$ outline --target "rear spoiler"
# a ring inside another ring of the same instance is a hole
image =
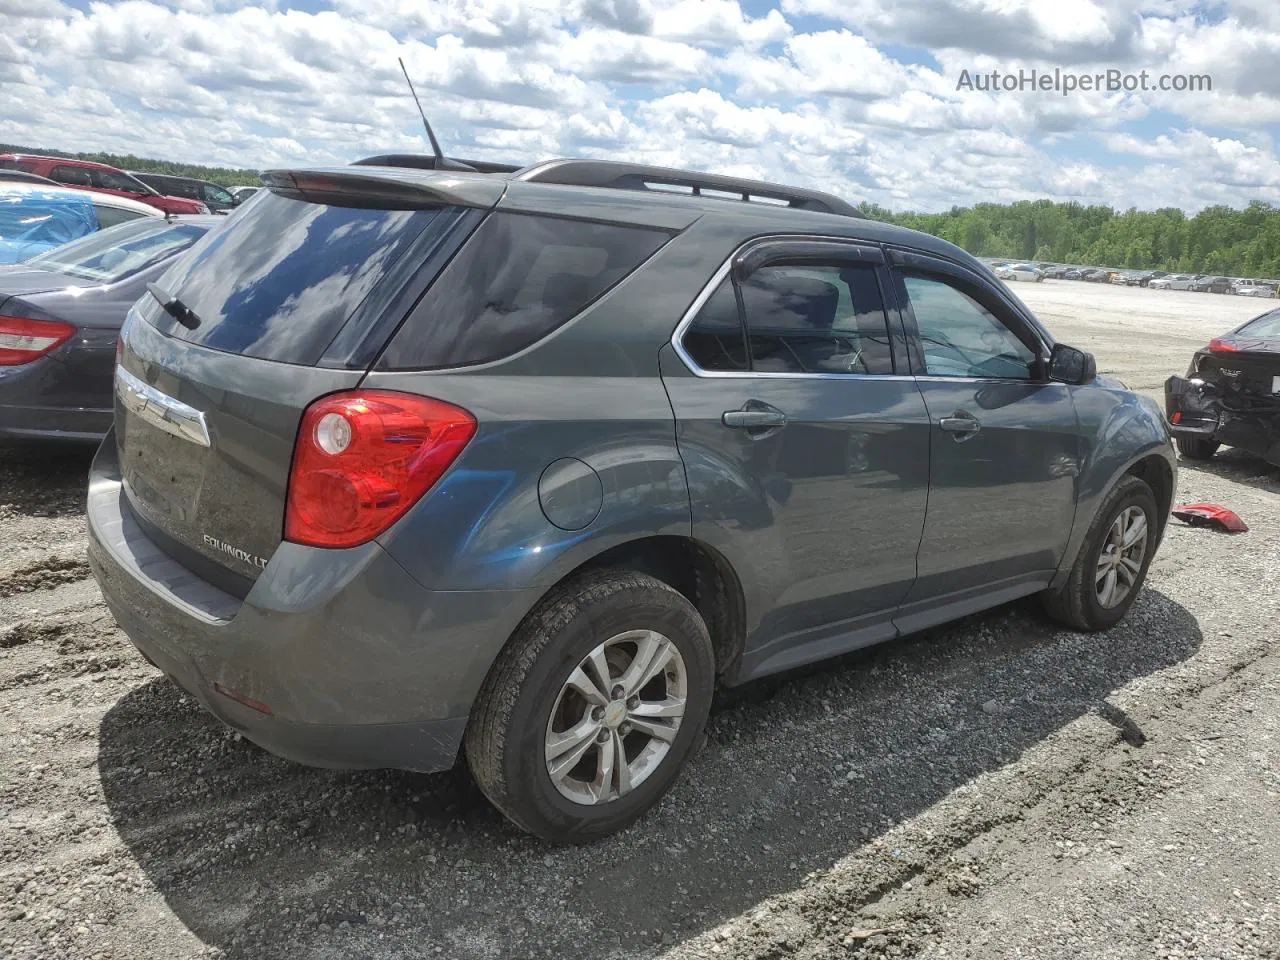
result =
[[[362,167],[344,166],[290,170],[270,170],[260,174],[265,187],[276,194],[294,199],[337,206],[355,206],[392,209],[426,209],[444,206],[458,206],[485,209],[494,208],[508,186],[505,179],[475,174],[370,166]]]
[[[352,166],[365,166],[370,165],[433,170],[440,169],[450,169],[457,170],[469,168],[471,172],[504,174],[517,172],[522,168],[516,165],[495,162],[452,158],[444,158],[449,166],[441,167],[436,157],[426,154],[387,154],[364,158],[353,162]]]

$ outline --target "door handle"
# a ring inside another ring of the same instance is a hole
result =
[[[953,416],[939,419],[939,425],[942,430],[956,435],[956,441],[966,439],[981,430],[981,423],[973,416],[962,411],[957,411]]]
[[[722,423],[728,427],[752,430],[767,430],[785,425],[787,419],[784,412],[764,402],[749,400],[741,409],[726,411],[722,414]]]
[[[722,421],[726,427],[753,428],[779,426],[786,422],[785,414],[780,411],[756,410],[733,410],[722,413]]]

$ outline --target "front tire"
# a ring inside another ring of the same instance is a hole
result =
[[[494,664],[474,708],[465,738],[465,751],[474,778],[492,804],[517,826],[546,840],[559,843],[584,843],[622,830],[643,815],[672,785],[703,733],[713,695],[715,671],[712,645],[703,618],[684,596],[658,579],[632,571],[592,571],[557,588],[522,623]]]
[[[1109,493],[1094,519],[1075,563],[1063,587],[1041,593],[1042,602],[1048,614],[1065,625],[1082,632],[1096,632],[1111,628],[1124,617],[1139,593],[1155,550],[1158,526],[1156,501],[1151,488],[1139,478],[1127,474]]]
[[[1174,442],[1180,454],[1183,458],[1196,461],[1208,461],[1215,455],[1220,446],[1219,442],[1210,438],[1200,437],[1177,437]]]

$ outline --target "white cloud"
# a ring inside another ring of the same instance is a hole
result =
[[[3,0],[0,4],[0,141],[68,149],[96,149],[251,167],[340,162],[379,152],[423,149],[419,122],[396,61],[403,56],[438,134],[455,155],[523,162],[559,155],[620,157],[791,181],[901,208],[937,209],[982,200],[1046,196],[1142,206],[1280,200],[1276,152],[1266,124],[1280,124],[1280,7],[1269,0],[1237,0],[1211,16],[1188,0],[785,0],[773,9],[745,11],[739,0],[335,0],[320,14],[244,0],[96,0],[84,12],[51,0]],[[955,89],[959,71],[1056,67],[1084,72],[1107,68],[1213,75],[1212,93],[985,93]]]

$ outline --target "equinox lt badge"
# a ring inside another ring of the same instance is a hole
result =
[[[204,543],[213,549],[227,554],[247,564],[265,569],[267,561],[244,550],[222,541],[206,533],[203,537]]]

